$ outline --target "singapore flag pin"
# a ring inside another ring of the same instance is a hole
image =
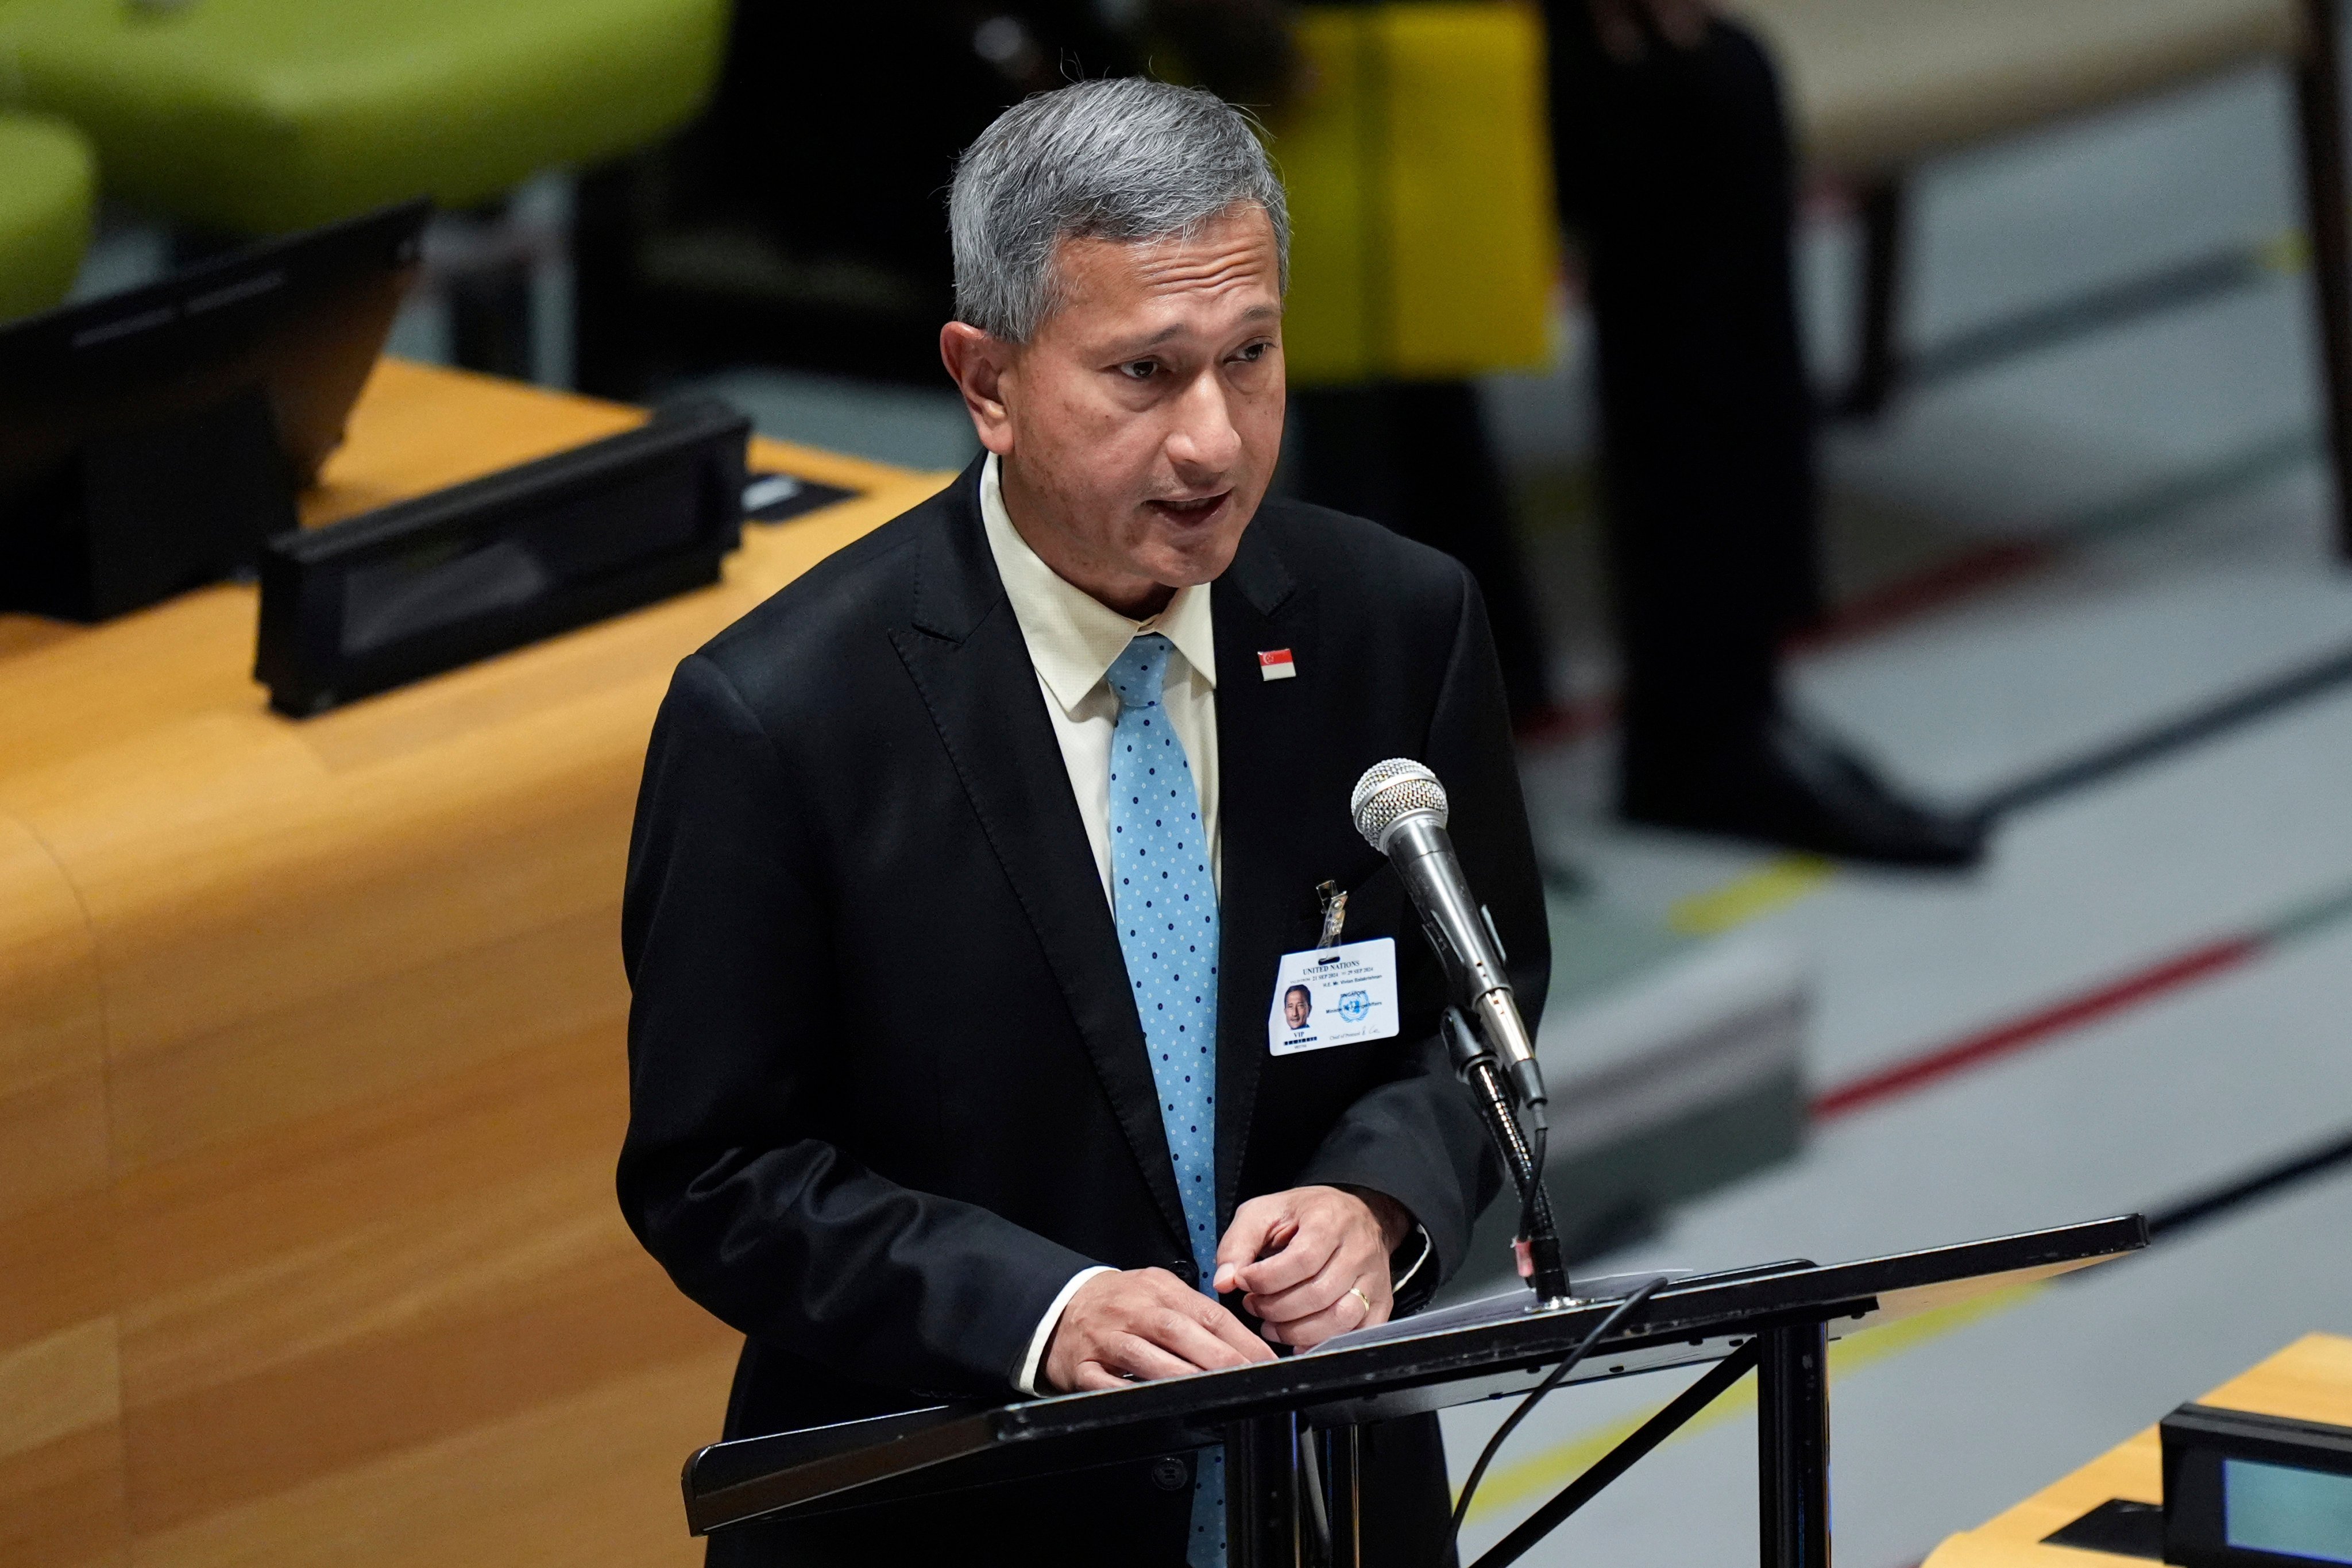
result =
[[[1297,673],[1291,649],[1286,648],[1261,650],[1257,655],[1262,679],[1265,681],[1292,679]]]

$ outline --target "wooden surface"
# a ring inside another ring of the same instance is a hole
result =
[[[2145,1559],[2042,1544],[2043,1538],[2111,1499],[2161,1502],[2161,1448],[2157,1426],[2151,1426],[2123,1444],[1978,1529],[1949,1537],[1927,1559],[1922,1568],[2094,1568],[2093,1562],[2116,1565],[2145,1563]],[[2315,1332],[2200,1397],[2205,1405],[2352,1426],[2352,1339]]]
[[[620,1222],[610,1179],[626,1109],[617,913],[630,815],[650,720],[676,661],[817,559],[938,488],[941,479],[762,441],[753,460],[867,492],[802,521],[750,526],[720,584],[306,721],[272,715],[253,678],[256,592],[222,585],[92,629],[0,616],[0,1564],[635,1564],[699,1561],[684,1529],[675,1475],[688,1448],[717,1435],[737,1339],[679,1297]],[[373,377],[305,519],[339,517],[627,427],[634,411],[390,361]]]

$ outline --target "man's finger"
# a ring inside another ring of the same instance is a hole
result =
[[[1243,1304],[1251,1314],[1265,1321],[1286,1322],[1302,1319],[1337,1305],[1365,1272],[1360,1259],[1351,1259],[1337,1250],[1327,1264],[1311,1278],[1283,1289],[1246,1295]]]
[[[1270,1342],[1290,1345],[1295,1349],[1309,1349],[1353,1326],[1341,1321],[1336,1308],[1291,1323],[1267,1323],[1261,1331]]]
[[[1265,1252],[1282,1245],[1281,1227],[1296,1225],[1286,1205],[1262,1197],[1244,1203],[1238,1208],[1217,1249],[1213,1286],[1220,1295],[1234,1288],[1233,1281],[1239,1269]]]
[[[1132,1331],[1114,1331],[1105,1335],[1098,1357],[1106,1365],[1148,1381],[1186,1375],[1202,1369],[1142,1334]]]
[[[1336,1230],[1308,1224],[1300,1227],[1276,1251],[1234,1271],[1234,1286],[1255,1295],[1281,1291],[1314,1277],[1325,1268],[1340,1246],[1341,1237]]]
[[[1218,1370],[1267,1358],[1252,1354],[1240,1344],[1218,1332],[1215,1324],[1194,1317],[1190,1307],[1150,1314],[1133,1331],[1188,1363],[1192,1370]],[[1215,1314],[1240,1326],[1223,1308],[1214,1308]],[[1244,1330],[1240,1339],[1249,1339]]]
[[[1209,1328],[1219,1341],[1235,1350],[1245,1362],[1253,1363],[1275,1360],[1273,1352],[1249,1329],[1239,1318],[1221,1306],[1216,1306]]]
[[[1150,1282],[1151,1295],[1123,1315],[1120,1325],[1201,1368],[1236,1366],[1244,1361],[1270,1361],[1275,1353],[1224,1308],[1170,1274],[1157,1274]]]
[[[1234,1262],[1246,1263],[1266,1246],[1276,1226],[1290,1218],[1289,1205],[1282,1200],[1283,1194],[1275,1194],[1250,1199],[1238,1205],[1227,1230],[1221,1239],[1216,1257],[1219,1263]]]
[[[1171,1279],[1175,1293],[1163,1300],[1200,1326],[1202,1332],[1215,1338],[1247,1361],[1271,1361],[1274,1353],[1249,1331],[1249,1325],[1226,1310],[1224,1304]]]
[[[1078,1363],[1075,1373],[1076,1388],[1073,1392],[1100,1391],[1129,1386],[1129,1380],[1119,1375],[1097,1362],[1087,1361]]]
[[[1216,1301],[1170,1277],[1159,1299],[1161,1305],[1196,1327],[1199,1332],[1232,1350],[1244,1362],[1272,1360],[1272,1354],[1231,1311]],[[1167,1348],[1183,1354],[1185,1343],[1169,1343]],[[1193,1357],[1198,1365],[1212,1364]]]
[[[1303,1349],[1309,1348],[1339,1334],[1369,1324],[1381,1315],[1376,1311],[1366,1311],[1351,1293],[1343,1292],[1339,1301],[1328,1309],[1290,1322],[1267,1322],[1262,1331],[1268,1340]]]

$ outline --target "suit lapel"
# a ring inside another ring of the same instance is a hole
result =
[[[910,625],[892,634],[991,844],[1040,942],[1156,1204],[1174,1237],[1187,1233],[1147,1052],[1112,919],[1026,645],[1003,589],[979,517],[976,462],[959,481],[922,547]]]
[[[1280,952],[1297,926],[1303,888],[1296,886],[1288,839],[1311,781],[1304,755],[1318,749],[1304,741],[1318,688],[1312,594],[1299,591],[1260,522],[1245,532],[1241,549],[1212,595],[1216,653],[1222,859],[1216,1177],[1223,1228],[1234,1209],[1265,1047],[1265,1020]],[[1269,682],[1260,675],[1260,652],[1289,648],[1296,676]]]

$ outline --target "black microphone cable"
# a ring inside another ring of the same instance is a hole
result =
[[[1559,1385],[1588,1353],[1604,1338],[1669,1280],[1663,1274],[1648,1281],[1630,1294],[1593,1328],[1559,1365],[1535,1389],[1523,1399],[1488,1441],[1471,1471],[1454,1508],[1448,1546],[1458,1560],[1458,1535],[1478,1486],[1501,1445],[1545,1395]]]
[[[1522,1244],[1532,1241],[1536,1234],[1537,1213],[1548,1159],[1548,1119],[1545,1103],[1539,1100],[1528,1107],[1533,1132],[1528,1141],[1533,1178],[1522,1191],[1517,1238]]]

